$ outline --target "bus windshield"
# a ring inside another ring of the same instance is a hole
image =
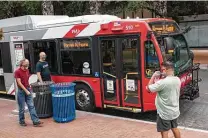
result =
[[[185,64],[190,59],[188,46],[187,43],[187,42],[184,36],[182,35],[184,34],[174,34],[176,35],[172,35],[168,36],[171,37],[175,40],[176,44],[179,48],[179,51],[177,55],[174,55],[174,51],[168,51],[165,45],[164,46],[164,41],[162,40],[166,37],[165,36],[161,36],[157,38],[158,42],[160,46],[161,51],[163,56],[164,61],[167,61],[168,60],[176,63],[177,61],[177,64],[179,67]],[[178,57],[173,57],[176,56]]]

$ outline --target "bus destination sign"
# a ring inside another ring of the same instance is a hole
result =
[[[71,40],[69,41],[63,41],[63,46],[65,49],[72,48],[88,48],[89,46],[89,41],[83,40]]]
[[[179,32],[179,29],[177,25],[175,24],[177,23],[171,22],[164,22],[166,23],[162,22],[157,22],[159,23],[154,23],[150,24],[150,26],[152,30],[153,31],[154,31],[158,34],[162,34],[175,33]]]

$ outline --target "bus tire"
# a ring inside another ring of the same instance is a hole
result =
[[[75,99],[76,109],[78,109],[83,111],[87,111],[91,112],[94,111],[95,107],[94,97],[92,91],[87,85],[81,84],[77,84],[75,87]]]

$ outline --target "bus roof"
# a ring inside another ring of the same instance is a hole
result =
[[[78,24],[89,23],[104,22],[116,20],[120,20],[121,19],[116,16],[108,15],[88,15],[73,17],[64,16],[42,15],[25,15],[27,16],[23,16],[5,19],[0,20],[0,28],[4,30],[2,31],[5,33],[9,32],[13,32],[29,30],[41,29],[45,28],[56,27],[61,26]]]
[[[147,22],[164,20],[164,18],[157,18],[137,19],[139,18],[133,19],[122,19],[116,16],[110,15],[88,15],[73,17],[63,16],[45,15],[47,16],[41,15],[28,15],[0,20],[0,28],[3,32],[3,38],[1,41],[6,42],[11,41],[11,37],[16,36],[22,36],[24,41],[29,40],[53,39],[60,38],[65,38],[86,37],[96,35],[109,35],[118,34],[137,33],[146,28],[151,29],[148,25]]]

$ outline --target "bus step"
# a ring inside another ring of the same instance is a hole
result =
[[[141,111],[141,109],[128,107],[121,107],[112,105],[108,105],[104,104],[104,108],[111,108],[119,110],[131,112],[136,113],[140,113]]]

